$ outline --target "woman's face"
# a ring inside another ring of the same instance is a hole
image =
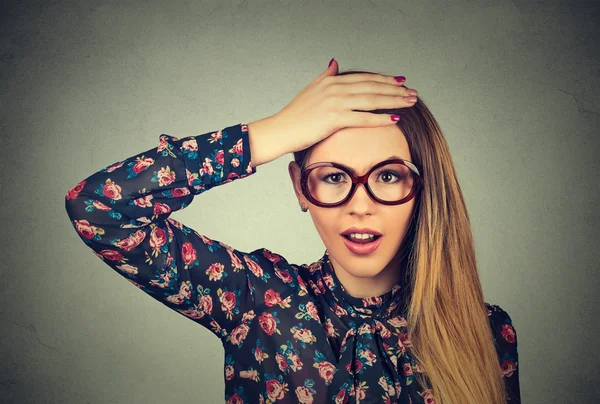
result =
[[[298,200],[307,206],[315,226],[327,249],[336,273],[347,279],[376,277],[384,281],[400,275],[397,266],[397,253],[408,228],[416,198],[400,205],[384,205],[372,200],[363,185],[358,185],[352,198],[344,205],[332,208],[323,208],[310,203],[301,192],[300,179],[301,173],[299,165],[292,161],[289,166],[289,171]],[[354,169],[356,175],[363,175],[376,164],[394,155],[412,162],[406,138],[398,126],[392,126],[372,128],[345,128],[333,134],[313,147],[305,166],[317,162],[335,162],[343,164]],[[345,245],[342,232],[351,227],[373,229],[383,235],[379,247],[370,254],[362,255],[354,253]]]

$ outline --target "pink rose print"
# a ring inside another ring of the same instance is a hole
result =
[[[375,297],[363,298],[362,301],[364,307],[366,307],[372,305],[377,305],[382,303],[382,298],[378,296]]]
[[[361,361],[357,359],[356,359],[354,363],[355,368],[354,372],[358,373],[362,368],[363,366]],[[350,362],[346,365],[346,369],[349,373],[351,370],[351,368],[352,362]]]
[[[288,359],[290,359],[292,363],[291,362],[290,368],[294,371],[302,370],[303,364],[301,361],[299,356],[293,353],[290,353],[288,357]]]
[[[396,316],[398,317],[391,318],[386,321],[391,325],[396,328],[407,327],[408,323],[407,324],[407,320],[400,316]]]
[[[206,274],[209,275],[209,280],[212,281],[218,281],[222,279],[223,277],[224,266],[222,264],[218,263],[214,263],[207,269]]]
[[[147,158],[143,156],[136,158],[136,163],[133,165],[132,170],[136,175],[144,171],[150,166],[154,164],[154,159],[153,159],[149,157]]]
[[[209,295],[203,295],[200,299],[199,304],[199,308],[205,313],[209,315],[213,314],[212,313],[213,307],[213,301],[211,296]]]
[[[282,355],[278,353],[276,355],[276,361],[278,365],[280,370],[283,372],[288,368],[288,363],[286,358]]]
[[[142,243],[146,236],[146,232],[142,230],[135,231],[135,233],[124,239],[120,240],[113,245],[120,248],[125,251],[131,251]]]
[[[66,195],[66,200],[76,199],[86,183],[85,179],[78,184],[70,189]]]
[[[366,361],[366,365],[371,366],[378,360],[371,350],[362,350],[359,355],[360,357],[365,359]]]
[[[271,401],[282,400],[285,394],[284,388],[287,387],[287,384],[281,384],[278,380],[274,379],[270,379],[266,381],[267,393]]]
[[[320,319],[317,307],[316,306],[312,301],[308,301],[310,302],[307,302],[305,307],[307,312],[313,319],[318,321],[319,323],[320,321]]]
[[[235,375],[235,370],[234,372],[233,367],[234,366],[228,365],[226,366],[225,367],[225,379],[230,380],[232,380],[233,379]]]
[[[99,201],[95,200],[93,203],[94,208],[98,210],[105,211],[109,211],[113,208],[111,208]],[[137,219],[140,220],[140,218]]]
[[[229,152],[233,151],[234,152],[238,155],[241,156],[243,155],[243,142],[240,138]]]
[[[515,334],[513,326],[510,324],[503,324],[501,334],[508,343],[515,343]]]
[[[203,162],[203,166],[199,171],[200,176],[208,175],[212,175],[214,172],[214,170],[211,164],[211,160],[209,158],[205,158],[205,161]]]
[[[163,273],[159,275],[159,279],[156,279],[150,280],[150,285],[153,286],[157,286],[163,288],[167,287],[171,281],[171,277],[172,277],[170,273]]]
[[[336,397],[335,402],[337,404],[345,404],[348,402],[348,398],[346,396],[346,391],[347,390],[343,389],[339,391]]]
[[[103,187],[102,192],[103,196],[105,196],[113,200],[118,200],[122,199],[121,192],[121,187],[115,183],[110,179],[107,179],[106,182]]]
[[[304,386],[300,386],[296,388],[295,392],[298,399],[298,402],[302,404],[312,404],[313,402],[313,396],[308,388]]]
[[[181,254],[184,264],[185,264],[184,269],[188,269],[188,266],[191,266],[196,260],[196,251],[193,247],[193,246],[191,242],[184,242],[181,248]]]
[[[389,384],[388,383],[385,377],[383,377],[383,376],[379,378],[378,383],[387,394],[391,396],[395,395],[395,391],[394,386],[393,386]]]
[[[293,279],[293,277],[287,271],[283,270],[281,270],[275,267],[275,273],[279,279],[280,278],[284,283],[291,283]]]
[[[339,335],[336,330],[331,321],[331,319],[327,319],[324,325],[325,333],[328,337],[334,337]]]
[[[128,264],[123,264],[125,265],[118,265],[115,267],[123,272],[133,275],[137,274],[138,272],[138,268]]]
[[[408,376],[413,375],[412,367],[410,363],[405,363],[403,366],[403,375]]]
[[[297,278],[299,284],[299,288],[304,291],[307,292],[308,290],[306,284],[300,275],[298,275]],[[314,287],[314,284],[313,285]]]
[[[355,392],[357,402],[361,402],[360,401],[365,399],[366,397],[366,385],[365,387],[366,382],[363,382],[357,386]]]
[[[234,328],[229,336],[229,339],[232,344],[237,346],[241,344],[246,338],[249,330],[249,326],[245,324],[240,324],[240,325]]]
[[[256,382],[260,379],[256,370],[244,370],[240,371],[240,377],[243,378],[252,380]]]
[[[211,134],[210,135],[211,139],[209,141],[210,143],[214,143],[220,141],[222,138],[222,130],[220,130]]]
[[[227,312],[232,312],[232,311],[236,306],[237,301],[236,300],[236,294],[230,291],[228,291],[221,294],[220,298],[222,309],[222,311]]]
[[[259,324],[263,331],[269,336],[274,334],[277,330],[276,325],[277,325],[275,317],[270,313],[264,312],[258,317]]]
[[[404,353],[404,348],[408,348],[412,346],[412,343],[409,337],[408,333],[400,333],[398,334],[399,344],[403,350]]]
[[[187,187],[181,187],[179,188],[175,188],[171,189],[171,193],[173,197],[177,198],[188,195],[191,193]]]
[[[191,298],[190,281],[184,281],[180,286],[179,294],[178,292],[177,294],[170,296],[166,296],[166,300],[176,304],[180,304],[183,303],[184,299],[189,299]]]
[[[233,158],[231,161],[231,165],[234,167],[238,167],[240,164],[240,160],[237,158]]]
[[[158,202],[154,204],[153,209],[153,215],[157,216],[161,214],[164,214],[169,213],[172,211],[169,205],[162,203]]]
[[[508,360],[506,360],[502,362],[501,366],[503,373],[505,377],[509,377],[513,375],[514,371],[516,370],[516,366],[515,362]]]
[[[156,255],[155,256],[158,254],[158,250],[164,245],[166,244],[167,238],[166,233],[162,228],[158,227],[154,227],[151,232],[150,235],[149,243],[152,248],[156,251]]]
[[[157,152],[160,152],[167,149],[168,147],[168,141],[167,136],[163,135],[162,134],[159,138],[159,145],[157,148]],[[172,139],[175,140],[175,137],[171,136]]]
[[[380,335],[384,338],[388,338],[392,336],[392,334],[390,330],[383,325],[384,324],[378,321],[376,325],[376,329],[379,331]]]
[[[231,248],[228,248],[226,249],[229,254],[234,271],[238,271],[238,270],[243,268],[243,265],[241,261],[238,256],[234,254]]]
[[[161,167],[161,168],[157,173],[158,182],[159,186],[166,186],[174,182],[176,178],[176,176],[175,172],[171,170],[169,166],[165,167]]]
[[[314,365],[318,367],[319,375],[326,383],[327,384],[331,383],[333,379],[334,373],[336,369],[335,366],[331,363],[327,361],[323,361]]]
[[[334,303],[334,311],[336,315],[341,317],[347,315],[348,313],[346,310],[336,303],[335,305]]]
[[[246,263],[248,267],[255,276],[259,278],[263,276],[263,271],[261,267],[253,260],[247,256],[245,255],[244,254],[243,258]]]
[[[111,166],[110,166],[106,168],[106,172],[112,172],[117,169],[121,167],[124,163],[124,161],[122,161],[117,163],[116,163]]]
[[[242,318],[242,322],[244,323],[248,323],[248,322],[256,317],[256,315],[253,310],[250,310],[250,311],[243,314]]]
[[[326,293],[326,290],[325,285],[324,285],[322,280],[320,279],[317,280],[317,285],[322,295]]]
[[[325,283],[329,288],[333,288],[335,283],[333,278],[332,275],[328,274],[324,276],[323,275],[323,279]]]
[[[187,317],[191,319],[197,320],[202,318],[206,315],[204,312],[194,309],[189,309],[185,310],[176,310]]]
[[[76,231],[83,237],[89,240],[90,239],[94,238],[94,237],[97,232],[97,231],[96,227],[91,225],[87,220],[74,220]]]
[[[426,403],[424,404],[435,404],[435,399],[434,399],[432,391],[430,389],[426,389],[421,393],[419,394],[423,397],[423,401]]]
[[[243,399],[239,394],[235,393],[227,400],[226,404],[244,404],[244,400]]]
[[[281,257],[280,256],[269,251],[264,251],[263,255],[269,260],[273,263],[276,263],[280,261],[281,259]]]
[[[183,150],[190,151],[198,151],[198,147],[197,142],[195,138],[191,138],[191,139],[183,141],[181,146],[182,152]]]
[[[215,158],[216,162],[220,165],[223,165],[224,163],[224,154],[223,150],[219,150],[216,155]]]
[[[312,333],[310,330],[302,328],[300,329],[292,328],[291,331],[295,339],[296,339],[305,343],[310,344],[314,342],[316,342],[316,338]]]
[[[165,264],[166,267],[169,267],[171,264],[174,258],[173,257],[170,253],[171,252],[167,252],[167,258]]]
[[[268,357],[268,355],[265,355],[261,349],[259,348],[261,347],[256,346],[255,351],[255,358],[258,363],[261,364],[266,357]]]
[[[265,303],[267,306],[272,307],[282,302],[282,301],[281,297],[279,293],[271,289],[266,290],[264,296]]]
[[[124,258],[122,254],[117,251],[111,250],[103,250],[99,252],[100,256],[112,261],[120,261],[124,260]]]

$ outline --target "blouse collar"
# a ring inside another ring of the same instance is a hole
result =
[[[360,317],[364,318],[373,317],[380,319],[389,318],[399,310],[404,311],[408,289],[409,285],[401,281],[395,284],[389,291],[377,296],[362,298],[351,296],[341,283],[336,275],[327,250],[324,255],[319,261],[322,275],[324,279],[324,284],[325,292],[334,304],[341,306],[352,317]]]

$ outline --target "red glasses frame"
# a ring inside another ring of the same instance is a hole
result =
[[[363,184],[369,195],[374,201],[384,205],[399,205],[408,202],[415,197],[421,185],[421,176],[418,168],[410,161],[402,159],[391,159],[379,163],[374,166],[363,176],[356,176],[347,168],[343,165],[331,162],[320,162],[314,163],[301,170],[301,187],[303,195],[313,204],[320,207],[335,207],[340,206],[346,203],[351,199],[355,192],[358,184]],[[384,165],[397,163],[407,166],[415,175],[415,180],[412,188],[409,194],[404,198],[398,201],[393,202],[381,200],[374,195],[368,184],[368,178],[376,169]],[[349,175],[352,181],[351,189],[346,198],[339,202],[326,204],[320,202],[313,198],[308,189],[308,177],[311,171],[319,167],[334,167],[343,171]]]

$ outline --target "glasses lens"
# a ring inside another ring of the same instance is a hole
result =
[[[368,179],[369,186],[375,196],[380,199],[387,202],[395,202],[404,198],[410,194],[415,180],[413,172],[406,165],[395,163],[391,163],[380,167],[371,173]],[[350,176],[342,170],[334,167],[317,167],[310,172],[307,183],[309,192],[313,198],[322,203],[336,203],[342,201],[349,193],[351,189],[352,183]]]

